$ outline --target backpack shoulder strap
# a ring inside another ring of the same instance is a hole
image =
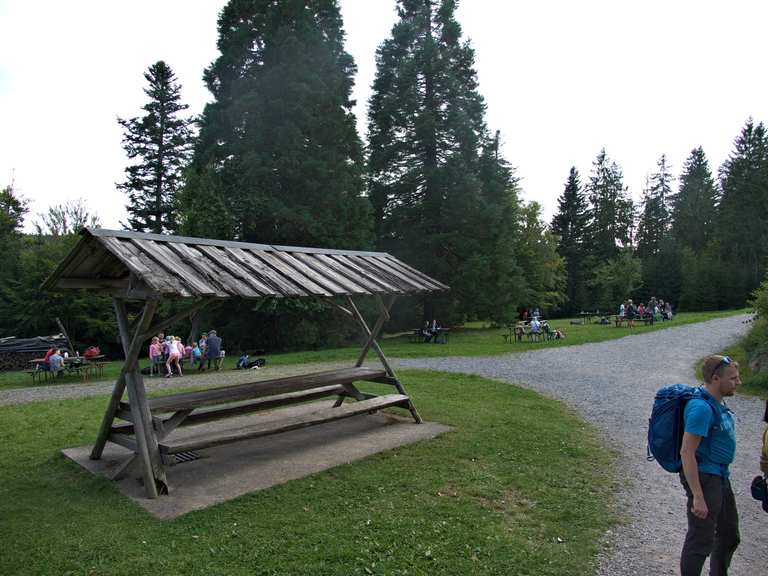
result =
[[[710,393],[706,391],[703,386],[697,388],[698,393],[698,397],[706,401],[712,410],[714,416],[714,420],[711,428],[713,428],[721,423],[722,418],[720,405]]]

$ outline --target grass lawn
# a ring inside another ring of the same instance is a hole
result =
[[[59,455],[60,448],[92,442],[104,404],[104,398],[47,402],[0,408],[0,543],[0,574],[103,575],[169,574],[200,575],[369,575],[510,574],[535,576],[592,574],[600,537],[615,520],[612,510],[611,455],[601,448],[593,430],[558,403],[517,387],[476,377],[417,371],[402,371],[403,380],[424,418],[452,425],[456,429],[433,440],[400,448],[168,521],[158,521],[116,491],[109,481],[93,478]]]
[[[586,325],[572,325],[569,319],[553,320],[550,324],[555,329],[561,329],[566,335],[566,340],[533,342],[529,341],[506,343],[502,336],[508,331],[501,328],[488,328],[482,323],[473,323],[451,330],[449,344],[413,343],[410,335],[386,337],[380,342],[388,357],[413,358],[444,356],[474,356],[497,355],[545,347],[564,346],[603,341],[722,317],[750,312],[746,309],[729,311],[683,313],[677,314],[673,322],[660,322],[651,326],[637,325],[632,329],[625,326],[618,328],[613,324],[607,325],[590,324]],[[356,359],[360,348],[359,346],[268,355],[268,365],[282,365],[329,361],[350,361]],[[41,385],[33,384],[30,376],[23,371],[15,372],[0,372],[0,389]],[[110,362],[105,365],[104,379],[115,380],[119,373],[122,362]],[[225,359],[224,369],[233,369],[237,359],[233,354]],[[75,376],[68,376],[55,382],[72,384],[83,381]]]

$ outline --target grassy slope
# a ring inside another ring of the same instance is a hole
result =
[[[73,400],[0,408],[0,440],[5,448],[0,454],[0,574],[178,574],[193,575],[340,574],[509,574],[545,576],[591,574],[600,537],[612,522],[610,481],[607,472],[611,457],[600,446],[593,431],[558,403],[515,387],[475,377],[404,370],[403,379],[425,419],[452,424],[456,430],[433,440],[398,449],[165,522],[156,520],[122,496],[107,481],[93,478],[62,458],[59,448],[91,442],[104,399]]]
[[[439,344],[412,343],[409,335],[382,339],[382,348],[389,357],[412,358],[443,356],[478,356],[503,354],[543,347],[572,345],[609,340],[637,333],[642,333],[746,312],[747,310],[686,313],[678,314],[673,322],[657,323],[653,326],[638,325],[632,329],[626,327],[616,328],[613,324],[606,326],[593,324],[585,325],[571,325],[569,319],[553,320],[551,325],[564,331],[567,336],[565,340],[558,341],[505,343],[502,335],[508,331],[498,328],[486,328],[480,323],[470,324],[463,328],[453,330],[447,345]],[[281,365],[328,361],[347,361],[355,359],[359,351],[359,346],[268,355],[269,365]],[[30,376],[23,372],[0,372],[0,389],[33,386]],[[111,362],[106,365],[103,379],[115,379],[119,373],[121,362]],[[56,382],[63,383],[76,383],[80,381],[76,376],[70,376]],[[226,357],[225,368],[233,368],[236,361],[235,356]]]

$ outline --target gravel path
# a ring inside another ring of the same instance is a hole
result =
[[[610,534],[599,560],[598,576],[651,576],[678,573],[678,558],[686,528],[684,494],[676,476],[665,472],[657,464],[646,462],[647,421],[656,388],[670,383],[695,381],[695,363],[705,355],[719,351],[745,333],[744,316],[736,316],[598,343],[570,347],[550,348],[498,357],[401,360],[399,366],[475,374],[525,386],[567,403],[603,433],[608,443],[620,452],[616,475],[622,487],[619,497],[621,512],[627,520]],[[756,576],[768,573],[768,518],[749,494],[749,482],[758,471],[763,403],[753,398],[736,396],[728,402],[737,415],[738,452],[732,470],[732,480],[740,514],[742,542],[734,557],[731,573],[735,576]]]
[[[602,432],[608,444],[620,453],[616,475],[622,488],[619,497],[621,510],[627,521],[607,535],[596,576],[652,576],[677,573],[678,556],[685,530],[684,495],[677,478],[645,459],[647,422],[655,390],[668,383],[695,381],[694,366],[705,354],[718,352],[747,331],[743,315],[696,324],[692,324],[600,343],[569,347],[548,348],[503,356],[396,360],[397,367],[422,368],[475,374],[525,386],[567,403]],[[741,518],[742,543],[733,559],[732,576],[755,576],[766,573],[768,565],[768,518],[749,494],[749,482],[756,473],[762,430],[762,403],[756,399],[736,396],[728,402],[737,415],[738,453],[731,472]],[[224,385],[260,378],[269,378],[337,367],[348,363],[324,363],[311,365],[270,367],[261,371],[210,373],[203,383],[199,378],[145,379],[148,390]],[[113,382],[100,382],[91,384],[0,390],[0,405],[110,394]]]
[[[234,370],[205,372],[204,378],[196,373],[192,376],[167,378],[146,376],[144,380],[147,391],[151,392],[160,390],[203,387],[210,388],[295,375],[308,372],[333,369],[348,366],[350,362],[330,362],[298,365],[272,366],[259,370]],[[53,385],[0,390],[0,406],[33,402],[110,395],[114,386],[113,380],[81,384]]]

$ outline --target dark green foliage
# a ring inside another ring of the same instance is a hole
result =
[[[17,194],[14,189],[13,183],[0,190],[0,240],[4,241],[11,236],[20,232],[23,225],[24,218],[28,211],[28,202]]]
[[[13,274],[4,278],[0,285],[0,336],[13,336],[24,337],[53,334],[60,332],[55,320],[59,316],[75,345],[84,348],[90,345],[98,345],[105,351],[115,350],[117,333],[109,299],[90,295],[81,291],[68,291],[60,293],[43,292],[39,287],[76,243],[78,237],[73,234],[53,236],[25,235],[20,243]]]
[[[518,261],[526,281],[526,298],[520,303],[531,308],[537,307],[549,311],[559,309],[567,297],[565,293],[567,283],[565,261],[558,251],[557,237],[549,230],[541,219],[541,206],[536,202],[531,202],[521,207],[518,239]]]
[[[672,229],[673,235],[683,248],[690,248],[695,255],[701,252],[712,238],[715,224],[716,209],[718,198],[717,190],[703,148],[699,147],[692,150],[690,155],[684,164],[680,180],[679,191],[674,200],[672,214]]]
[[[349,248],[366,248],[372,239],[369,203],[362,195],[362,147],[356,130],[350,97],[356,68],[350,55],[343,49],[344,35],[338,3],[332,0],[289,0],[278,2],[263,0],[232,0],[223,10],[218,21],[220,57],[205,71],[205,81],[214,98],[200,118],[200,134],[183,200],[183,231],[198,235],[279,244]]]
[[[562,195],[558,200],[558,211],[552,220],[551,229],[553,233],[559,237],[558,252],[565,261],[567,275],[566,302],[564,307],[566,312],[573,313],[584,309],[588,305],[586,282],[588,271],[586,267],[588,256],[587,252],[590,214],[588,202],[581,185],[579,174],[575,167],[572,167]]]
[[[768,170],[768,139],[765,128],[762,123],[755,124],[750,118],[735,141],[733,153],[720,169],[722,196],[715,222],[715,236],[719,239],[723,259],[721,271],[727,284],[723,294],[726,305],[743,304],[751,292],[757,288],[765,275],[768,255]]]
[[[625,300],[642,285],[642,266],[640,260],[633,255],[631,248],[625,248],[618,251],[616,256],[598,265],[594,271],[593,277],[589,280],[588,284],[591,290],[591,301],[592,307],[600,310],[604,313],[610,314],[615,312],[621,302]]]
[[[621,248],[631,247],[634,224],[634,206],[623,183],[623,176],[620,167],[608,158],[605,149],[602,149],[593,164],[593,169],[586,187],[592,211],[592,218],[590,234],[591,253],[602,263],[615,257],[619,254]]]
[[[670,173],[666,160],[666,156],[662,155],[657,164],[658,170],[652,175],[643,195],[642,213],[639,222],[637,232],[637,255],[644,260],[658,254],[663,240],[666,236],[669,230],[670,219],[669,202],[671,198],[671,183],[674,178]]]
[[[176,194],[181,184],[183,169],[188,160],[191,142],[190,119],[178,117],[178,113],[187,109],[189,105],[181,104],[181,89],[171,68],[162,60],[150,66],[144,76],[149,85],[143,90],[150,101],[142,107],[146,115],[129,119],[117,119],[124,130],[123,145],[129,159],[136,161],[125,169],[126,180],[116,186],[128,195],[129,201],[127,208],[129,215],[128,224],[132,230],[157,233],[172,232],[177,229]]]
[[[679,246],[673,237],[671,231],[671,206],[675,202],[671,185],[674,179],[667,163],[666,156],[662,155],[657,164],[657,171],[651,175],[643,195],[642,213],[638,225],[636,254],[642,262],[643,288],[634,294],[642,302],[646,303],[653,296],[678,304],[681,287]]]
[[[377,52],[377,72],[369,105],[369,158],[370,192],[379,246],[452,286],[450,294],[439,300],[425,301],[424,317],[438,316],[444,323],[464,317],[480,317],[503,321],[511,319],[525,288],[515,260],[517,188],[511,169],[498,154],[498,136],[491,138],[484,120],[485,104],[478,91],[473,48],[461,38],[461,28],[454,16],[456,1],[403,0],[398,3],[398,21]]]

